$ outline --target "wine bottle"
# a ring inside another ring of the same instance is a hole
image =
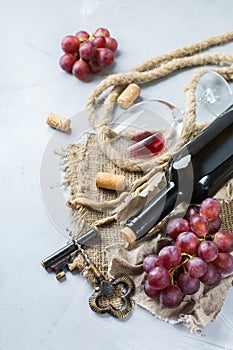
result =
[[[191,203],[199,203],[206,198],[214,196],[219,189],[233,176],[233,109],[218,117],[211,123],[197,136],[192,140],[183,146],[171,159],[168,165],[167,174],[167,186],[147,203],[141,211],[127,221],[121,232],[124,239],[130,242],[140,239],[148,233],[151,229],[171,212],[176,206],[182,202]]]

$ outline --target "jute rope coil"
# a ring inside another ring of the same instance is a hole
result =
[[[138,65],[127,72],[110,75],[94,88],[87,100],[86,108],[91,126],[95,129],[98,137],[101,149],[104,153],[108,152],[105,142],[108,137],[109,132],[108,128],[117,98],[127,85],[134,83],[141,85],[169,75],[174,72],[181,70],[188,67],[205,66],[209,65],[214,66],[212,69],[208,68],[201,69],[195,72],[183,90],[186,96],[185,111],[185,118],[181,138],[179,142],[176,146],[177,149],[198,134],[204,125],[196,122],[196,106],[195,91],[199,80],[202,75],[209,71],[214,71],[220,74],[228,81],[233,80],[233,54],[218,52],[202,52],[212,47],[228,43],[233,40],[233,31],[208,39],[168,53],[157,56]],[[75,199],[74,201],[69,201],[68,206],[74,208],[78,205],[88,206],[100,210],[104,208],[112,208],[121,203],[123,198],[128,194],[145,188],[145,184],[159,172],[164,171],[171,156],[167,151],[160,156],[156,157],[147,161],[143,161],[143,170],[138,162],[133,162],[123,157],[119,157],[111,158],[119,167],[131,171],[144,170],[145,175],[133,182],[127,192],[111,203],[94,203],[83,196]],[[97,108],[101,95],[107,92],[110,87],[111,89],[101,106],[100,112],[100,116],[98,116]],[[111,215],[113,221],[115,216]],[[109,217],[106,219],[108,223]]]

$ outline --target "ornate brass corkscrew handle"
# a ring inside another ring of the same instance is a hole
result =
[[[89,305],[93,311],[99,314],[108,313],[117,318],[124,318],[129,315],[133,307],[132,295],[134,294],[135,288],[133,281],[129,277],[125,275],[121,275],[110,281],[103,279],[90,297],[89,300]]]
[[[81,245],[77,243],[77,245],[85,260],[88,265],[91,269],[93,273],[96,278],[98,284],[95,289],[94,293],[90,296],[89,301],[90,306],[93,311],[99,314],[108,313],[117,318],[125,318],[131,311],[133,307],[133,302],[131,298],[135,291],[135,287],[133,282],[129,276],[123,275],[117,276],[115,279],[107,280],[105,278],[99,270],[90,259]]]

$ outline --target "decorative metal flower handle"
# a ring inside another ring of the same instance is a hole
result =
[[[97,313],[100,314],[108,313],[117,318],[123,318],[127,317],[133,308],[133,304],[132,297],[135,291],[135,287],[133,282],[130,277],[125,275],[121,275],[112,280],[102,279],[89,299],[89,304],[92,310]]]
[[[122,275],[110,280],[106,280],[103,275],[90,259],[83,248],[81,244],[77,243],[77,245],[85,260],[87,264],[92,271],[98,283],[93,294],[89,297],[89,305],[93,311],[99,314],[108,313],[117,318],[125,318],[131,311],[133,307],[133,303],[131,298],[134,293],[135,289],[134,283],[130,277],[125,275]],[[118,299],[118,304],[114,306],[116,299]]]

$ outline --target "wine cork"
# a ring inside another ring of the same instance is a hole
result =
[[[96,185],[97,187],[111,190],[119,191],[123,191],[125,188],[126,184],[126,180],[125,176],[121,175],[116,175],[111,173],[103,172],[98,172],[96,176]]]
[[[124,240],[125,241],[132,244],[133,243],[134,243],[137,237],[136,236],[136,235],[132,229],[126,226],[120,231],[120,233],[121,235]]]
[[[118,97],[117,102],[120,107],[124,109],[128,109],[134,102],[138,97],[140,94],[141,89],[140,88],[137,84],[133,83],[131,84],[129,84],[126,89],[122,92],[120,96]]]
[[[51,113],[47,116],[46,123],[53,128],[58,129],[58,130],[66,132],[70,130],[70,127],[71,123],[70,119],[60,116],[54,113]]]

